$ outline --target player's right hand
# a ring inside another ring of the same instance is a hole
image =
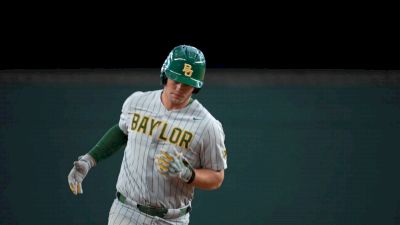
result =
[[[156,168],[161,175],[173,177],[178,177],[184,181],[184,182],[188,182],[191,178],[192,176],[193,170],[190,165],[184,157],[182,153],[177,151],[178,150],[174,150],[174,152],[168,152],[160,149],[160,153],[155,156],[155,158]]]
[[[73,165],[74,165],[70,172],[68,176],[68,181],[70,189],[75,195],[79,194],[83,194],[82,183],[82,182],[88,173],[91,168],[96,164],[95,160],[88,154],[78,157],[78,161],[74,161]]]

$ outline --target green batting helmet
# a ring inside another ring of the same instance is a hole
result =
[[[179,45],[172,50],[169,54],[164,63],[161,69],[161,80],[162,84],[165,84],[167,78],[193,87],[199,90],[203,85],[206,66],[205,58],[202,52],[198,49],[192,46],[186,45]]]

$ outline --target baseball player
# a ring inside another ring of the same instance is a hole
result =
[[[195,188],[210,190],[219,188],[224,180],[224,171],[227,167],[227,154],[225,146],[225,135],[221,123],[213,117],[199,101],[192,98],[192,94],[198,93],[203,85],[206,64],[203,53],[197,48],[186,45],[179,45],[170,52],[161,69],[160,79],[164,89],[144,92],[136,91],[126,99],[122,107],[119,123],[109,129],[96,145],[86,154],[78,158],[68,176],[68,180],[71,191],[76,195],[83,193],[82,182],[89,171],[101,161],[113,154],[126,144],[124,154],[116,187],[116,197],[109,212],[108,225],[117,224],[121,225],[134,224],[188,224],[192,201]]]

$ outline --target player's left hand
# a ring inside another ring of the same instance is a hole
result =
[[[159,173],[165,176],[176,177],[178,177],[187,183],[193,180],[192,176],[194,175],[194,171],[193,169],[184,157],[183,154],[175,150],[173,153],[167,152],[161,149],[160,153],[155,156],[156,167]]]

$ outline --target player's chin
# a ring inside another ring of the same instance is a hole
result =
[[[171,94],[172,98],[179,99],[180,100],[184,100],[185,99],[185,95],[184,94],[172,93]]]
[[[185,99],[184,96],[179,95],[171,94],[171,101],[175,103],[180,103],[184,102]]]
[[[172,98],[171,101],[173,104],[182,104],[183,102],[183,100],[174,98]]]

